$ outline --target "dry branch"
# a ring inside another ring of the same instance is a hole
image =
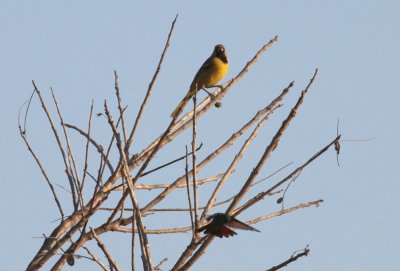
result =
[[[315,154],[308,160],[303,164],[297,168],[286,177],[284,179],[277,183],[267,190],[263,192],[260,192],[259,194],[248,201],[234,211],[233,212],[234,216],[239,214],[253,205],[264,198],[267,195],[272,192],[279,187],[284,183],[291,179],[300,172],[322,154],[329,149],[330,146],[334,145],[336,141],[340,139],[341,135],[337,137],[330,143],[322,149]]]
[[[310,249],[309,251],[308,244],[302,251],[298,251],[294,252],[290,258],[283,262],[278,265],[274,266],[267,270],[265,271],[275,271],[287,266],[289,264],[295,261],[301,257],[306,256],[308,256]]]
[[[99,144],[88,134],[79,128],[73,125],[65,123],[65,126],[76,131],[85,137],[96,149],[101,155],[108,167],[112,175],[113,171],[114,173],[114,169],[113,167],[106,157],[107,157],[106,153],[104,153],[104,151],[103,147]]]
[[[306,93],[313,82],[318,72],[318,69],[316,69],[314,74],[306,88],[302,92],[296,104],[292,109],[287,118],[283,121],[281,126],[267,147],[264,153],[259,161],[257,165],[253,170],[245,183],[240,191],[236,196],[226,211],[227,214],[230,214],[232,211],[244,196],[250,188],[256,178],[263,167],[265,163],[271,155],[272,153],[277,147],[281,138],[291,122],[296,115],[299,108],[302,104]]]
[[[81,207],[82,207],[84,203],[82,194],[80,180],[78,172],[76,160],[73,153],[68,135],[67,131],[65,127],[64,122],[59,104],[54,91],[52,88],[50,88],[54,103],[56,107],[60,122],[63,129],[64,136],[66,143],[68,156],[72,161],[72,167],[74,168],[70,169],[70,171],[73,176],[74,183],[76,187],[76,189],[78,196],[78,200],[80,203]],[[76,204],[75,209],[75,211],[78,207]],[[69,166],[71,167],[71,162],[69,162]],[[59,145],[61,149],[62,149],[62,145]]]
[[[299,204],[286,209],[271,213],[267,214],[245,222],[247,224],[255,224],[262,221],[281,216],[285,214],[293,212],[304,208],[313,207],[318,207],[324,201],[321,199],[315,201],[304,203]],[[147,229],[144,231],[148,234],[165,234],[180,233],[184,233],[193,229],[190,225],[185,227],[166,228],[162,229]],[[113,226],[113,231],[116,231],[124,233],[132,233],[132,229],[115,226],[115,229]],[[120,224],[127,224],[123,222],[125,221],[128,223],[128,219],[123,219]],[[134,231],[137,232],[136,228]]]
[[[141,106],[133,127],[128,139],[126,143],[126,151],[131,146],[134,136],[142,115],[149,99],[152,92],[153,87],[158,77],[158,75],[161,69],[161,66],[163,62],[164,58],[169,47],[170,40],[178,17],[178,15],[177,15],[172,23],[171,27],[164,49],[162,53],[157,67],[152,79],[150,83],[144,100]]]
[[[142,258],[144,270],[153,271],[153,265],[152,265],[150,249],[147,236],[144,230],[144,225],[139,206],[133,187],[133,185],[131,181],[132,179],[130,175],[128,164],[123,145],[121,141],[120,135],[115,125],[112,117],[109,111],[105,102],[104,106],[108,121],[111,127],[117,142],[117,146],[119,150],[120,154],[120,164],[122,164],[123,177],[129,188],[127,191],[130,196],[134,210],[135,218],[137,224],[142,253]],[[134,247],[132,247],[132,255],[134,255]],[[132,224],[132,232],[134,228],[134,224]],[[134,234],[132,233],[132,239],[134,239]],[[132,267],[134,260],[132,256]]]
[[[104,244],[97,235],[93,229],[92,227],[91,230],[91,231],[95,240],[96,240],[98,245],[103,252],[105,256],[109,262],[110,266],[111,266],[117,270],[117,271],[120,270],[118,266],[116,261],[114,260],[112,256],[108,251],[108,250]]]
[[[90,249],[84,246],[85,247],[83,247],[92,258],[92,260],[96,262],[104,271],[109,271],[109,269],[104,265],[106,264],[102,263]]]
[[[49,186],[58,209],[62,219],[65,216],[60,202],[55,191],[54,187],[43,166],[39,158],[35,152],[27,139],[26,135],[26,131],[23,131],[21,125],[19,125],[20,134],[26,145],[29,151],[35,160],[37,164],[40,169],[42,174],[46,181]]]
[[[192,160],[192,170],[193,190],[194,212],[194,234],[195,236],[196,232],[199,223],[198,218],[198,203],[197,182],[197,157],[196,153],[197,129],[196,121],[197,117],[196,111],[197,99],[197,92],[195,92],[193,96],[193,107],[194,112],[192,120],[193,121],[192,128]],[[188,172],[186,172],[185,176],[188,176]]]
[[[275,110],[281,106],[278,105],[266,114],[256,126],[255,128],[249,137],[248,137],[239,151],[235,156],[233,160],[229,166],[221,180],[220,180],[213,193],[210,197],[201,218],[203,220],[207,215],[212,205],[213,205],[220,190],[234,170],[237,164],[242,158],[245,152],[257,135],[261,127],[265,124],[269,117]]]
[[[65,165],[65,171],[67,175],[69,181],[73,203],[75,210],[77,207],[77,202],[76,193],[75,191],[77,187],[77,185],[75,182],[74,176],[72,174],[71,168],[63,147],[61,140],[55,125],[54,125],[53,121],[46,104],[41,94],[34,81],[32,79],[32,82],[34,89],[40,100],[43,109],[51,126],[52,131],[54,136],[56,140],[60,151]]]
[[[192,229],[192,234],[193,232],[192,238],[195,239],[196,233],[196,229],[195,222],[193,218],[193,214],[192,203],[190,193],[190,185],[189,181],[188,158],[188,149],[186,145],[186,150],[185,169],[186,185],[186,189],[188,200],[189,209],[188,209],[190,216],[191,223]],[[196,185],[194,181],[192,184],[193,188]]]

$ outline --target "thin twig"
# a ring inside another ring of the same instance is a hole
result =
[[[192,230],[192,238],[195,239],[196,229],[195,230],[195,225],[193,217],[192,207],[190,194],[189,177],[188,171],[189,173],[188,166],[188,148],[186,145],[186,155],[185,164],[185,168],[186,184],[188,201],[190,218],[191,222]],[[194,182],[193,185],[194,187]]]
[[[105,265],[105,264],[101,262],[101,260],[97,258],[93,252],[88,248],[85,246],[83,246],[83,250],[84,248],[90,256],[91,256],[93,261],[94,261],[105,271],[110,271]]]
[[[80,190],[82,192],[84,185],[87,173],[88,163],[89,146],[90,140],[89,141],[91,130],[92,119],[93,109],[93,99],[92,102],[90,110],[88,125],[88,134],[85,151],[85,159],[83,173],[81,185]]]
[[[72,161],[72,166],[73,172],[71,169],[71,173],[76,177],[73,177],[73,178],[76,188],[78,195],[78,199],[81,204],[81,208],[84,205],[82,191],[79,189],[81,188],[80,181],[78,173],[77,165],[72,149],[67,131],[65,127],[64,122],[59,104],[53,88],[50,88],[51,92],[57,111],[63,131],[67,149],[69,159],[70,157]],[[77,205],[76,208],[77,210]]]
[[[213,193],[209,199],[206,208],[202,214],[201,219],[202,221],[206,218],[211,207],[213,205],[220,190],[235,168],[238,163],[242,158],[247,149],[256,137],[260,129],[266,122],[271,114],[282,105],[278,105],[272,109],[266,114],[256,126],[250,135],[245,141],[241,148],[235,156],[233,160],[229,166],[221,180],[220,180]]]
[[[154,270],[157,271],[161,271],[160,266],[161,268],[161,265],[165,263],[167,260],[168,262],[168,258],[163,258],[165,259],[161,260],[159,264],[154,267]]]
[[[114,75],[115,79],[114,82],[117,100],[118,104],[118,108],[120,115],[121,123],[124,139],[124,144],[126,144],[127,138],[126,128],[125,124],[124,115],[124,111],[122,105],[122,101],[120,95],[119,82],[119,78],[118,74],[116,70],[114,70]]]
[[[266,270],[267,271],[275,271],[287,266],[289,264],[304,256],[308,256],[308,255],[310,251],[308,244],[301,252],[299,251],[294,252],[290,258],[283,262],[278,265],[272,267]]]
[[[197,230],[199,221],[198,220],[198,204],[197,183],[196,184],[197,177],[197,161],[196,150],[197,132],[196,119],[197,117],[195,107],[196,109],[197,99],[197,92],[195,92],[193,96],[193,104],[194,112],[192,120],[193,120],[192,131],[192,173],[193,189],[194,211],[194,222],[195,228],[194,235],[195,235]],[[185,175],[188,176],[188,174]]]
[[[261,221],[267,220],[272,218],[281,216],[285,214],[293,212],[300,209],[311,207],[319,207],[323,200],[321,199],[318,200],[299,204],[289,208],[278,211],[273,213],[258,217],[258,218],[248,221],[246,221],[246,224],[255,224]]]
[[[299,204],[286,209],[264,215],[251,220],[244,222],[247,224],[255,224],[259,222],[277,217],[302,209],[310,207],[318,207],[324,201],[320,199],[315,201],[304,203]],[[163,234],[182,233],[187,232],[192,230],[192,226],[187,226],[185,227],[180,227],[160,229],[145,229],[146,234]],[[124,226],[128,225],[130,223],[129,220],[131,218],[125,218],[120,221],[114,221],[110,226],[113,231],[117,231],[123,233],[131,233],[133,229],[129,228],[122,228],[121,225]],[[137,232],[137,229],[134,230]],[[99,228],[95,230],[97,231]]]
[[[283,210],[285,209],[284,206],[285,197],[288,190],[292,183],[298,178],[301,173],[301,171],[299,172],[291,178],[291,179],[287,186],[284,190],[283,195],[282,193],[282,197],[281,197],[276,201],[281,203],[282,209]]]
[[[183,208],[155,208],[148,210],[147,213],[162,212],[188,212],[193,211],[193,209]],[[235,196],[230,197],[230,198],[214,203],[212,207],[214,207],[225,204],[231,201],[234,197]],[[108,211],[112,211],[115,209],[113,208],[108,208],[102,207],[104,208],[99,208],[99,210]],[[283,191],[281,190],[278,191],[269,193],[271,194],[268,195],[270,196],[281,193]],[[126,208],[125,210],[130,212],[134,211],[133,208]],[[206,207],[207,206],[202,206],[197,209],[201,210],[204,210]],[[189,183],[189,187],[193,184]]]
[[[256,185],[270,178],[281,171],[286,168],[292,164],[294,163],[292,162],[289,163],[282,167],[277,170],[271,174],[266,177],[263,178],[253,183],[252,186]]]
[[[236,209],[233,213],[235,216],[239,214],[253,205],[257,202],[264,198],[264,196],[268,194],[273,191],[284,183],[290,180],[312,162],[326,151],[338,140],[339,140],[341,135],[337,137],[326,146],[319,151],[315,154],[303,164],[297,168],[291,173],[286,177],[267,190],[258,194],[258,195],[249,200],[240,207]]]
[[[26,137],[26,131],[23,131],[21,125],[19,125],[20,134],[26,145],[29,151],[35,160],[41,171],[41,172],[49,186],[50,189],[53,195],[53,197],[59,210],[62,219],[63,217],[64,219],[64,213],[61,206],[60,201],[59,201],[55,190],[53,185],[44,168],[40,160],[36,154],[28,141]]]
[[[163,189],[167,188],[172,184],[168,183],[164,183],[160,184],[156,184],[150,185],[138,184],[134,185],[134,189],[137,190],[144,190]],[[200,185],[215,181],[219,179],[224,175],[222,173],[215,176],[207,178],[200,180],[197,181],[197,184]],[[117,191],[122,190],[122,185],[119,185],[111,189],[113,191]],[[176,188],[186,188],[186,183],[183,183],[178,185],[177,184]],[[189,186],[191,186],[194,184],[191,182],[189,182]],[[187,154],[190,155],[190,153]]]
[[[150,209],[146,214],[152,214],[156,212],[188,212],[193,211],[193,209],[185,208],[152,208],[154,209]],[[231,201],[234,197],[234,196],[231,197],[225,200],[220,201],[214,204],[213,204],[212,208],[218,206],[225,204]],[[270,196],[281,193],[284,190],[280,190],[272,192],[271,193],[267,195]],[[99,210],[108,211],[112,211],[115,209],[113,208],[99,208]],[[134,211],[133,208],[126,208],[126,211],[130,211],[130,212]],[[201,210],[204,210],[206,207],[207,206],[202,206],[197,209]]]
[[[282,136],[297,113],[298,108],[300,107],[303,102],[306,93],[316,77],[317,73],[318,73],[318,69],[316,69],[314,74],[306,88],[302,92],[296,104],[292,109],[288,116],[282,123],[282,124],[263,154],[256,167],[252,171],[242,188],[225,212],[229,215],[232,211],[240,201],[250,188],[255,179],[272,153],[277,147]]]
[[[21,122],[20,118],[21,116],[21,112],[25,104],[27,104],[26,110],[25,112],[23,126],[24,126],[23,130],[24,134],[26,132],[26,128],[27,118],[31,102],[34,96],[35,92],[35,90],[33,90],[29,99],[22,104],[19,110],[18,115],[18,123],[21,127]]]
[[[135,185],[137,181],[143,173],[154,156],[159,150],[161,148],[163,141],[167,136],[170,132],[173,125],[176,119],[177,118],[173,118],[167,129],[165,131],[154,149],[153,148],[151,152],[141,167],[138,171],[134,178],[132,178],[132,184]],[[115,209],[115,210],[108,219],[108,223],[110,223],[114,218],[119,209],[120,209],[129,193],[128,191],[125,191],[123,195],[119,201]]]
[[[99,144],[85,132],[79,128],[73,125],[65,123],[65,126],[76,131],[85,137],[97,150],[101,155],[105,161],[111,173],[111,175],[114,171],[114,169],[108,159],[104,159],[108,156],[104,153],[104,148]]]
[[[75,209],[77,207],[77,203],[74,178],[71,171],[71,167],[70,166],[63,147],[59,136],[56,128],[52,120],[51,116],[49,112],[42,96],[34,81],[32,79],[32,83],[34,87],[34,89],[40,99],[41,105],[47,117],[50,124],[58,145],[65,165],[65,171],[67,175],[70,185],[72,195],[73,205]]]
[[[125,146],[126,150],[128,150],[131,145],[136,131],[142,115],[152,92],[154,84],[156,81],[162,65],[164,58],[169,47],[170,40],[178,17],[178,13],[172,23],[165,46],[160,58],[158,65],[151,81],[148,88],[146,95],[142,104],[139,111],[133,127]]]
[[[150,271],[154,270],[152,265],[150,249],[147,236],[144,230],[144,226],[137,200],[134,192],[133,185],[131,182],[131,176],[130,176],[128,164],[123,146],[122,144],[120,135],[115,125],[112,117],[109,111],[106,102],[104,104],[105,114],[107,115],[108,121],[112,129],[117,142],[117,146],[119,150],[120,154],[120,162],[122,165],[123,176],[127,184],[129,189],[127,190],[131,198],[132,204],[134,208],[135,212],[135,217],[137,225],[139,232],[139,239],[141,244],[142,252],[142,257],[144,270],[149,270]],[[134,224],[132,224],[132,238],[134,238]],[[132,247],[132,255],[134,255],[134,247]],[[132,267],[134,264],[134,260],[132,257]],[[134,243],[133,239],[131,243]]]
[[[186,155],[182,156],[169,162],[155,168],[143,173],[141,176],[142,177],[143,177],[156,171],[163,168],[175,163],[184,159],[185,159]],[[202,148],[203,144],[202,143],[197,147],[196,151],[200,150]],[[187,154],[190,155],[192,155],[193,152],[191,152]]]
[[[93,238],[96,240],[99,247],[103,252],[109,262],[110,266],[111,266],[117,270],[117,271],[120,270],[116,262],[108,251],[105,245],[104,244],[97,235],[95,231],[94,231],[92,227],[90,227],[92,235],[93,233]]]

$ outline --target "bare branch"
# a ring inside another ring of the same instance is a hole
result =
[[[108,159],[104,159],[108,156],[104,153],[104,151],[103,147],[99,144],[91,137],[85,132],[79,128],[73,125],[65,123],[65,126],[76,131],[85,137],[97,150],[101,155],[105,161],[111,173],[115,172],[111,164]]]
[[[334,143],[338,140],[339,140],[341,135],[337,137],[330,143],[322,149],[315,154],[308,160],[303,164],[296,169],[286,177],[282,180],[270,188],[266,191],[260,193],[256,196],[248,201],[240,207],[236,209],[233,213],[233,215],[237,215],[239,214],[262,199],[268,194],[273,191],[284,183],[290,180],[312,162],[326,151],[328,150],[330,146],[334,145]]]
[[[143,173],[141,176],[142,177],[152,173],[158,170],[173,164],[181,160],[185,159],[186,155],[185,155],[183,156],[182,156],[169,162],[155,168]],[[197,151],[201,149],[203,145],[202,142],[196,150]],[[190,155],[194,152],[191,152],[187,154]]]
[[[62,219],[63,217],[64,219],[64,213],[62,209],[61,205],[59,201],[53,185],[44,168],[40,160],[34,151],[27,139],[25,130],[23,131],[21,126],[19,126],[20,134],[26,145],[29,151],[35,160],[40,169],[42,174],[50,188],[51,191],[53,195],[53,197],[59,210]]]
[[[109,271],[109,270],[105,265],[105,264],[100,261],[90,249],[84,246],[85,247],[83,247],[92,258],[92,260],[96,262],[104,271]]]
[[[196,232],[196,228],[195,223],[193,217],[192,207],[190,193],[189,179],[188,160],[188,149],[186,145],[186,155],[185,164],[185,168],[186,184],[188,201],[190,218],[191,219],[192,233],[192,238],[195,239]],[[195,186],[195,184],[193,181],[193,186]]]
[[[314,74],[306,88],[303,91],[296,104],[292,109],[290,113],[281,126],[266,149],[264,153],[259,161],[257,165],[253,170],[245,183],[242,188],[226,211],[227,214],[230,214],[232,211],[240,201],[250,188],[252,184],[267,160],[278,145],[281,138],[283,134],[288,127],[290,123],[296,115],[298,109],[301,105],[308,90],[317,75],[318,69],[316,69]]]
[[[32,83],[34,87],[34,89],[40,100],[43,109],[47,117],[50,124],[58,145],[65,165],[66,172],[70,185],[72,196],[73,203],[75,210],[77,207],[77,201],[75,189],[76,187],[75,181],[71,171],[71,167],[70,167],[69,163],[59,136],[56,128],[42,96],[34,81],[32,79]]]
[[[95,240],[96,240],[98,245],[103,252],[109,262],[110,266],[111,266],[117,270],[118,271],[120,270],[116,262],[108,251],[105,245],[104,244],[97,235],[93,229],[92,227],[91,230],[91,231]]]
[[[29,111],[30,105],[34,96],[35,92],[35,90],[33,90],[29,99],[22,104],[19,110],[18,115],[18,125],[22,127],[21,122],[21,112],[25,104],[26,104],[26,108],[25,112],[23,125],[24,127],[22,130],[25,134],[26,130],[27,119]]]
[[[235,157],[226,171],[224,175],[218,184],[213,193],[209,199],[206,207],[202,215],[201,220],[203,220],[207,215],[212,205],[213,205],[220,190],[226,181],[234,170],[237,164],[242,158],[245,152],[257,135],[261,127],[265,124],[269,117],[276,109],[280,107],[280,105],[277,105],[277,106],[267,113],[264,117],[257,125],[249,137],[247,138],[242,147],[239,151],[235,156]]]
[[[84,164],[83,175],[80,190],[82,192],[84,186],[85,180],[87,174],[88,162],[89,148],[91,128],[92,121],[93,107],[93,99],[91,105],[89,118],[88,125],[88,134],[85,151],[85,160]],[[82,199],[82,204],[84,203]]]
[[[196,180],[197,180],[197,164],[196,146],[197,134],[196,117],[197,119],[196,111],[197,97],[197,93],[196,90],[193,96],[193,104],[194,112],[192,120],[193,121],[192,130],[192,171],[193,189],[194,211],[194,222],[195,230],[192,234],[196,235],[196,231],[198,227],[199,223],[198,219],[198,201],[197,184]],[[188,174],[186,171],[186,176],[188,176]]]
[[[246,222],[246,224],[255,224],[261,221],[269,219],[275,217],[281,216],[288,213],[301,209],[309,207],[319,207],[319,206],[323,201],[324,200],[320,199],[315,201],[299,204],[295,206],[285,209],[279,211],[263,216],[257,218]]]
[[[120,95],[119,82],[119,78],[118,74],[116,70],[114,70],[114,75],[115,79],[114,82],[116,94],[118,105],[118,109],[120,114],[121,124],[123,132],[124,140],[124,144],[126,144],[127,140],[126,128],[125,124],[124,115],[124,111],[122,105],[122,101]]]
[[[134,185],[134,189],[137,190],[144,190],[163,189],[167,188],[172,184],[163,183],[165,184],[156,184],[150,185],[138,184]],[[222,173],[215,176],[207,178],[197,181],[197,184],[200,185],[215,181],[219,179],[224,175]],[[115,187],[110,190],[117,191],[122,190],[122,185],[119,185]],[[178,185],[177,184],[176,188],[186,188],[186,183],[183,183]],[[194,184],[191,182],[189,182],[189,186],[191,186]],[[187,154],[190,155],[190,153]]]
[[[144,100],[141,106],[133,127],[126,144],[125,148],[126,148],[127,151],[132,143],[137,128],[147,103],[151,95],[154,84],[156,81],[159,73],[161,69],[161,65],[164,59],[166,53],[169,47],[169,45],[178,15],[177,15],[172,23],[170,31],[163,51],[160,58],[157,68],[150,83]]]
[[[287,266],[289,264],[295,261],[301,257],[306,256],[308,256],[310,249],[309,251],[308,245],[301,251],[297,251],[293,253],[291,257],[287,260],[278,265],[274,266],[269,269],[265,270],[268,271],[275,271]]]
[[[142,252],[142,257],[144,270],[154,270],[152,265],[150,249],[145,231],[144,230],[144,226],[140,211],[140,209],[134,192],[133,185],[131,182],[131,177],[129,171],[128,163],[126,158],[125,151],[122,144],[119,132],[118,132],[111,115],[107,108],[107,104],[105,102],[104,108],[110,125],[112,129],[117,142],[117,146],[119,150],[120,154],[120,162],[122,165],[123,176],[127,184],[129,189],[127,190],[131,198],[132,204],[134,208],[135,212],[135,218],[139,232],[139,239],[141,244]],[[134,224],[132,224],[132,239],[134,239],[134,234],[133,232],[134,228]],[[134,247],[132,247],[132,255],[134,255]],[[134,264],[134,260],[132,257],[132,267]]]
[[[260,119],[285,97],[289,90],[293,86],[293,82],[291,82],[288,87],[283,90],[279,96],[274,99],[274,101],[264,108],[258,111],[252,119],[251,119],[238,130],[230,136],[231,137],[212,153],[197,165],[199,171],[203,168],[220,154],[233,145],[234,142],[238,139],[254,124]],[[161,201],[169,194],[179,185],[184,181],[185,175],[180,177],[175,181],[166,189],[155,198],[148,204],[143,208],[143,212],[145,212],[153,207]],[[189,172],[189,176],[191,176],[192,172],[193,171]]]
[[[157,266],[155,266],[154,270],[157,271],[161,271],[160,266],[161,268],[161,265],[165,263],[165,262],[169,260],[166,258],[165,258],[161,261],[160,262]]]
[[[71,173],[72,173],[74,177],[73,178],[76,188],[78,196],[78,200],[80,201],[82,207],[84,203],[82,193],[80,189],[81,188],[80,181],[78,173],[77,165],[71,146],[69,139],[68,134],[65,127],[64,122],[59,104],[54,91],[51,87],[51,92],[57,111],[63,131],[68,153],[68,158],[71,158],[72,162],[73,172],[71,169]],[[77,210],[77,205],[76,208]]]
[[[299,204],[289,208],[272,213],[265,215],[259,217],[245,222],[247,224],[255,224],[259,222],[284,215],[304,208],[313,207],[318,207],[324,201],[321,199],[315,201],[304,203]],[[147,229],[144,231],[148,234],[162,234],[183,233],[192,230],[192,226],[188,226],[184,227],[180,227],[164,229]],[[123,228],[119,226],[115,225],[112,230],[124,233],[132,233],[132,228]],[[121,221],[121,225],[127,224],[130,218],[126,218]],[[134,232],[137,232],[136,228]]]

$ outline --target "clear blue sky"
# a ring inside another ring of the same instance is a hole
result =
[[[49,88],[53,87],[58,95],[66,121],[85,128],[91,100],[95,100],[96,112],[101,112],[104,98],[114,105],[113,70],[118,69],[122,94],[129,113],[135,115],[157,63],[173,18],[179,12],[179,17],[168,54],[144,119],[154,125],[140,128],[134,151],[140,150],[167,126],[170,112],[186,91],[194,74],[217,42],[225,45],[231,64],[226,78],[232,78],[262,45],[276,34],[279,40],[225,98],[222,110],[213,109],[199,124],[199,141],[205,143],[204,155],[227,137],[292,80],[297,81],[284,110],[288,109],[318,66],[320,73],[305,102],[261,176],[265,176],[289,162],[298,165],[335,137],[337,119],[340,118],[340,131],[344,140],[377,137],[367,142],[343,142],[339,168],[333,151],[328,152],[304,172],[288,192],[288,205],[319,199],[326,200],[319,208],[312,208],[256,224],[262,234],[242,232],[235,238],[215,241],[193,270],[264,270],[286,259],[295,251],[310,243],[311,255],[291,265],[285,270],[398,270],[400,266],[400,207],[399,158],[400,54],[399,20],[400,5],[397,1],[196,1],[149,1],[145,3],[126,1],[0,1],[0,78],[2,131],[0,135],[2,195],[0,201],[0,257],[4,270],[24,270],[43,240],[34,238],[50,232],[58,215],[48,188],[19,135],[17,127],[18,109],[31,93],[33,78],[50,102]],[[55,183],[65,184],[62,161],[36,98],[29,117],[28,134]],[[168,256],[164,270],[168,270],[190,234],[181,234],[174,237],[150,237],[155,263]],[[264,129],[233,177],[239,181],[245,178],[262,152],[267,141],[286,113],[282,111],[271,125]],[[102,236],[125,271],[129,269],[129,235],[118,234]],[[153,166],[182,153],[190,135],[185,133],[175,146],[157,156]],[[268,199],[251,212],[242,216],[244,220],[279,209],[274,200]],[[110,131],[102,119],[96,118],[94,127],[100,141],[106,142]],[[218,173],[228,166],[229,157],[222,157],[206,173]],[[176,171],[183,173],[183,165],[178,165],[158,177],[167,183]],[[75,270],[98,270],[97,266],[80,259]],[[84,153],[81,137],[73,136],[72,140],[77,147],[75,153]],[[168,201],[169,206],[178,206],[185,202]],[[68,195],[58,188],[63,200],[68,200]],[[180,225],[186,225],[190,222],[185,217]]]

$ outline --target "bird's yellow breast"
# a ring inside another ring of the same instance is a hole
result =
[[[202,71],[200,71],[197,77],[193,82],[191,88],[193,91],[194,89],[198,90],[204,87],[208,87],[215,86],[225,75],[228,69],[228,63],[224,63],[220,58],[214,57],[209,61],[211,62],[209,66],[205,69]]]
[[[228,63],[224,63],[220,58],[215,57],[212,59],[212,63],[210,69],[210,75],[208,79],[207,77],[203,85],[206,87],[210,87],[216,85],[225,75],[228,69]]]

